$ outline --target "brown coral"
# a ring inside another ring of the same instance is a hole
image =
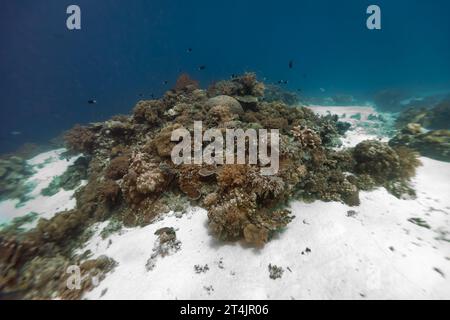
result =
[[[175,91],[184,91],[182,90],[192,91],[199,88],[199,84],[198,81],[192,79],[188,74],[184,73],[177,78],[176,84],[174,88]]]
[[[84,126],[77,125],[70,130],[64,135],[64,139],[67,146],[67,148],[75,152],[85,153],[88,154],[92,153],[95,146],[96,138],[95,134],[89,128]]]
[[[120,156],[113,159],[108,166],[106,170],[105,176],[109,179],[116,180],[123,178],[124,175],[127,174],[129,165],[129,157],[127,156]]]
[[[170,157],[173,149],[177,142],[172,142],[171,139],[173,131],[183,127],[179,124],[172,124],[174,125],[169,125],[163,128],[150,143],[150,147],[155,149],[157,153],[160,157]]]
[[[380,182],[397,177],[400,169],[400,160],[398,154],[390,147],[385,143],[373,140],[368,140],[360,143],[354,148],[353,153],[354,159],[356,160],[356,164],[355,168],[357,173],[371,175],[376,180]]]
[[[121,184],[121,188],[127,202],[131,204],[139,204],[146,197],[151,194],[157,194],[163,190],[165,185],[166,185],[167,179],[165,172],[160,168],[158,164],[152,161],[149,156],[143,153],[137,152],[132,155],[131,163],[127,174],[125,175]]]
[[[161,101],[157,100],[147,100],[145,101],[139,101],[135,107],[133,111],[133,116],[135,121],[139,123],[146,123],[153,126],[157,126],[161,122],[160,115],[163,109],[164,109],[164,105]]]
[[[297,126],[292,128],[291,132],[292,134],[300,143],[303,148],[314,149],[320,147],[322,142],[320,137],[317,133],[310,129],[305,127],[305,128],[299,127],[301,126]]]

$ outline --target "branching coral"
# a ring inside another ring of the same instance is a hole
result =
[[[179,76],[176,82],[176,84],[174,88],[175,91],[184,91],[182,90],[192,91],[196,89],[199,89],[199,85],[198,81],[191,79],[191,78],[188,74],[184,73]]]

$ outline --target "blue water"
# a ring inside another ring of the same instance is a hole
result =
[[[0,9],[0,103],[1,107],[0,152],[11,150],[26,142],[43,142],[75,124],[104,119],[116,113],[128,113],[141,94],[148,99],[152,94],[159,96],[172,85],[180,71],[187,72],[206,86],[212,81],[247,71],[255,71],[268,82],[288,80],[287,90],[301,89],[307,95],[342,93],[367,96],[382,88],[406,88],[415,92],[447,91],[450,87],[450,0],[382,0],[370,1],[360,0],[260,1],[230,0],[226,1],[110,0],[4,0]],[[382,31],[369,31],[366,27],[366,7],[371,4],[378,4],[382,10]],[[80,5],[82,12],[82,31],[69,31],[66,27],[66,7],[71,4]],[[97,99],[98,105],[87,105],[88,99]],[[287,68],[289,60],[294,60],[294,69]],[[206,65],[206,70],[198,70],[199,65]]]

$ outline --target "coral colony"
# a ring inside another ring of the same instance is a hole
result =
[[[249,165],[255,165],[259,164],[261,167],[261,175],[273,175],[277,173],[279,168],[279,130],[275,129],[271,131],[269,140],[267,129],[259,129],[258,132],[252,128],[245,131],[242,129],[226,129],[226,139],[225,162],[224,161],[224,139],[220,129],[207,129],[203,135],[202,125],[202,121],[194,121],[194,150],[192,158],[192,145],[190,133],[186,128],[174,130],[171,137],[171,141],[176,142],[181,138],[182,141],[174,147],[171,153],[171,159],[175,165],[185,164],[186,165],[193,164],[200,165],[204,164],[211,165],[222,165],[225,163],[228,165],[237,164],[243,165],[247,163],[247,159]],[[212,142],[203,149],[203,142]],[[270,139],[270,156],[268,154],[268,144]],[[248,158],[246,159],[246,149],[248,141]],[[269,168],[262,167],[270,164]]]
[[[70,170],[77,179],[63,179],[54,184],[60,186],[67,181],[76,186],[81,178],[88,182],[76,192],[77,205],[74,209],[61,212],[49,219],[40,218],[35,229],[18,233],[9,227],[0,232],[0,290],[4,292],[16,292],[20,298],[55,298],[72,299],[79,298],[94,285],[88,280],[94,275],[100,282],[117,264],[108,257],[86,260],[86,255],[75,253],[89,237],[89,227],[98,222],[110,220],[128,227],[148,225],[170,211],[176,211],[181,201],[205,208],[208,213],[208,227],[213,237],[223,241],[245,241],[249,246],[262,247],[287,226],[294,217],[287,208],[291,199],[338,201],[354,207],[360,203],[359,192],[382,186],[397,197],[414,197],[415,191],[409,183],[419,163],[417,152],[399,143],[410,136],[414,137],[413,147],[421,146],[420,141],[427,141],[429,133],[421,133],[420,127],[410,125],[391,145],[378,141],[364,141],[353,148],[337,148],[348,127],[333,115],[319,116],[306,107],[292,107],[273,97],[279,95],[270,87],[270,97],[265,97],[265,85],[257,80],[254,74],[248,73],[230,80],[215,82],[206,91],[187,75],[181,75],[174,88],[166,92],[161,99],[139,101],[130,115],[117,115],[106,121],[73,128],[64,135],[68,154],[82,154],[82,158]],[[152,270],[155,260],[169,252],[178,250],[180,245],[172,229],[158,231],[158,246],[146,267]],[[65,285],[71,275],[64,271],[71,265],[80,265],[80,290],[71,290]],[[28,174],[22,163],[13,159],[2,167],[1,176],[7,177],[11,170]],[[2,197],[18,192],[10,188],[7,179],[1,179]],[[110,225],[111,230],[117,230],[116,225]]]

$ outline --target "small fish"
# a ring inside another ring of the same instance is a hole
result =
[[[288,81],[286,80],[280,80],[279,79],[278,84],[288,84]]]
[[[144,96],[143,93],[139,93],[139,97],[143,97]]]
[[[233,79],[237,78],[237,75],[236,74],[232,74],[231,77],[231,79]]]
[[[192,48],[188,48],[187,51],[189,53],[193,52],[192,51]]]
[[[289,69],[293,69],[294,65],[294,61],[292,60],[290,60],[289,63]]]
[[[323,94],[326,90],[324,88],[320,88],[320,90]]]
[[[150,94],[151,98],[154,98],[155,95],[152,93]]]
[[[206,66],[204,65],[202,65],[197,68],[200,70],[205,70],[206,68]]]
[[[88,104],[97,104],[97,100],[93,99],[89,100],[88,99]]]
[[[16,136],[23,134],[19,131],[13,131],[12,130],[11,135]]]
[[[162,82],[164,83],[162,84],[167,85],[168,83],[168,81],[166,80]]]
[[[300,92],[303,90],[300,88],[298,88],[297,91]]]

